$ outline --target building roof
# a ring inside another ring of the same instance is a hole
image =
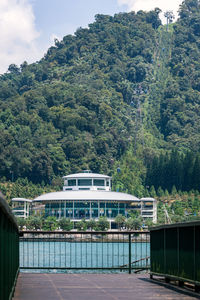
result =
[[[152,201],[153,202],[157,200],[151,197],[144,197],[139,200],[146,201]]]
[[[65,176],[63,176],[64,179],[79,178],[94,178],[101,179],[99,178],[106,179],[104,178],[108,179],[111,179],[111,177],[107,175],[92,173],[75,173],[77,174],[72,174]]]
[[[16,201],[17,203],[17,201],[26,202],[30,202],[31,204],[32,200],[24,198],[12,198],[11,202],[12,201]]]
[[[33,201],[43,201],[41,202],[57,200],[63,201],[61,200],[88,201],[94,201],[92,200],[101,201],[126,201],[131,202],[136,201],[140,201],[139,199],[132,195],[123,193],[106,191],[94,191],[88,190],[90,191],[86,191],[80,190],[82,191],[63,191],[44,194],[34,199]]]

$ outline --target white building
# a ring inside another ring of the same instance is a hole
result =
[[[65,217],[70,218],[73,222],[77,222],[84,218],[86,220],[93,219],[97,220],[101,216],[107,217],[111,225],[114,221],[115,217],[119,214],[129,217],[129,211],[138,210],[143,219],[150,218],[155,224],[157,221],[157,207],[156,200],[152,198],[144,198],[140,199],[130,194],[111,191],[111,177],[105,175],[92,173],[88,171],[84,171],[83,173],[73,174],[63,177],[64,181],[63,191],[49,193],[41,195],[33,200],[35,206],[43,204],[45,208],[45,217],[52,216],[59,218]]]
[[[18,217],[24,218],[28,218],[31,212],[32,204],[32,200],[23,198],[13,198],[12,201],[12,210],[15,216]]]
[[[150,198],[151,197],[147,198],[142,198],[140,199],[141,203],[141,215],[144,220],[147,218],[148,218],[152,219],[153,223],[157,223],[157,202],[154,198]]]

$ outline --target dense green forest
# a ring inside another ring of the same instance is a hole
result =
[[[13,64],[9,66],[8,72],[0,76],[0,173],[1,189],[10,196],[22,196],[33,197],[42,191],[57,190],[63,185],[59,178],[70,173],[88,169],[113,176],[113,189],[128,192],[137,196],[148,195],[151,188],[155,187],[157,194],[161,190],[171,193],[173,188],[183,191],[200,190],[200,0],[186,0],[180,5],[178,21],[167,26],[161,24],[158,8],[149,12],[143,11],[117,14],[113,16],[103,15],[96,15],[94,23],[88,25],[88,28],[78,28],[74,35],[67,35],[61,41],[55,40],[55,46],[51,47],[40,61],[32,64],[23,63],[19,66]],[[17,182],[13,186],[9,181]],[[9,186],[14,188],[10,193]]]

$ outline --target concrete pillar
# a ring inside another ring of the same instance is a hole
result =
[[[64,202],[64,216],[66,219],[66,199]]]
[[[92,213],[91,204],[91,200],[90,202],[90,220],[92,217]]]

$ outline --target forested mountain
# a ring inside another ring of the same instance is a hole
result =
[[[192,170],[188,176],[200,172],[199,154],[200,144],[200,0],[185,0],[180,7],[180,18],[168,27],[161,25],[158,8],[150,12],[122,13],[113,16],[95,15],[95,23],[89,24],[88,29],[78,28],[74,35],[67,35],[61,41],[55,40],[55,46],[50,48],[40,61],[29,65],[25,62],[18,67],[14,64],[10,65],[7,73],[0,76],[0,177],[5,180],[27,178],[34,183],[49,183],[58,176],[90,168],[94,172],[106,173],[114,176],[114,188],[141,195],[145,192],[145,186],[155,185],[157,189],[159,185],[169,190],[175,185],[184,191],[191,188],[200,189],[196,182],[195,186],[185,187],[186,177],[179,186],[171,180],[168,185],[164,179],[157,181],[160,157],[165,157],[165,163],[173,157],[175,148],[180,159],[174,161],[173,177],[185,167],[183,165],[190,152]],[[171,171],[168,166],[168,178]],[[182,165],[179,169],[176,163]]]

